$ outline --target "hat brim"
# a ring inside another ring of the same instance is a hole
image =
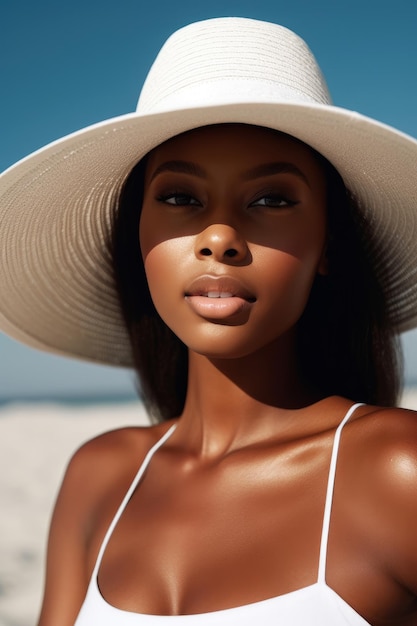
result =
[[[417,184],[417,141],[402,133],[357,113],[329,105],[247,102],[163,112],[149,115],[128,114],[93,125],[52,143],[9,168],[0,178],[0,328],[16,339],[36,348],[102,363],[128,366],[132,364],[130,343],[123,322],[114,285],[111,258],[108,245],[116,203],[124,180],[134,165],[156,146],[182,132],[210,124],[237,123],[264,126],[290,134],[311,146],[328,159],[342,175],[346,185],[359,201],[372,228],[375,266],[384,287],[390,318],[399,331],[408,330],[417,324]]]

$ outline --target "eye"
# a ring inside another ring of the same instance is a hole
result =
[[[201,203],[192,196],[184,193],[170,192],[171,193],[166,193],[157,197],[158,202],[159,202],[175,206],[201,206]]]
[[[249,207],[254,207],[259,206],[269,208],[284,208],[293,206],[297,204],[297,202],[281,194],[269,194],[261,197],[250,203]]]

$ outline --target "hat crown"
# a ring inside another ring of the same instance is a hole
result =
[[[150,70],[139,99],[137,113],[147,114],[184,108],[244,102],[281,102],[331,104],[331,99],[323,75],[311,51],[303,40],[287,28],[271,23],[245,18],[217,18],[191,24],[177,31],[166,41]]]

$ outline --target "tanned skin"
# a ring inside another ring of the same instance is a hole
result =
[[[148,160],[139,239],[151,292],[158,313],[189,348],[189,380],[185,407],[174,433],[156,454],[109,541],[97,579],[105,601],[123,610],[162,615],[195,614],[230,608],[285,594],[317,582],[319,547],[330,458],[335,431],[353,401],[339,397],[321,398],[298,371],[295,350],[295,330],[317,273],[327,274],[325,178],[310,150],[289,138],[255,127],[229,126],[201,129],[173,139],[153,151]],[[343,430],[337,468],[326,572],[326,583],[373,626],[411,626],[417,624],[417,417],[412,411],[361,405]],[[72,626],[81,607],[104,533],[147,452],[170,426],[171,422],[148,428],[128,428],[105,434],[84,445],[71,459],[57,502],[50,531],[45,597],[38,626]],[[216,290],[227,298],[209,298]]]

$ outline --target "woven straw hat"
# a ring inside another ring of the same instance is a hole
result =
[[[114,286],[111,262],[106,243],[121,185],[133,166],[155,146],[182,132],[205,125],[225,123],[242,123],[269,127],[293,135],[323,154],[338,169],[346,184],[362,204],[372,227],[375,265],[384,286],[391,319],[400,331],[417,324],[417,141],[395,130],[352,111],[332,106],[322,74],[306,44],[290,30],[274,24],[241,18],[219,18],[192,24],[174,33],[162,48],[144,84],[136,112],[99,123],[58,140],[9,168],[0,178],[0,329],[33,347],[103,363],[131,365],[131,353]]]

